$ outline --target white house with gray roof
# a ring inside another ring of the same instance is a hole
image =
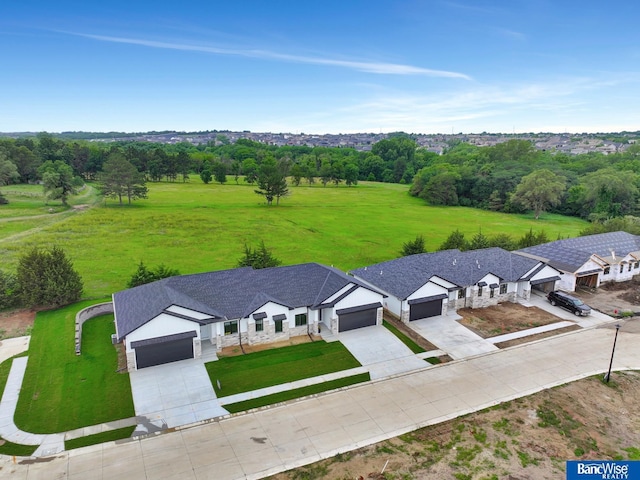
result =
[[[528,300],[532,288],[548,291],[553,290],[561,272],[541,261],[515,254],[499,248],[489,248],[462,252],[456,249],[408,256],[354,270],[350,273],[355,277],[389,296],[384,300],[384,307],[405,322],[441,315],[464,307],[477,308],[493,305],[506,301],[516,302],[520,299]]]
[[[317,334],[322,327],[336,333],[381,323],[384,294],[364,283],[334,268],[314,263],[255,270],[250,267],[173,277],[115,293],[113,299],[117,341],[125,343],[128,366],[130,370],[201,356],[203,347],[209,346],[217,350],[234,345],[251,345],[285,340],[295,336]]]
[[[561,280],[558,284],[558,288],[567,291],[575,291],[576,287],[583,286],[594,288],[605,282],[617,282],[628,281],[635,275],[640,274],[640,236],[630,234],[622,231],[618,231],[555,241],[519,250],[515,253],[545,262],[562,272]]]

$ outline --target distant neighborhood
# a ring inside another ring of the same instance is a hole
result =
[[[135,133],[112,132],[108,133],[76,132],[65,132],[53,135],[68,139],[81,139],[99,142],[144,141],[167,144],[173,144],[185,142],[197,145],[233,143],[240,139],[247,139],[268,145],[281,146],[340,147],[353,148],[359,151],[370,151],[373,145],[380,141],[398,135],[393,133],[322,134],[219,131],[213,130],[200,132],[180,132],[174,131]],[[488,133],[470,134],[408,134],[419,146],[437,154],[441,154],[454,143],[464,142],[477,146],[492,146],[515,139],[531,141],[538,150],[555,152],[574,155],[596,152],[607,154],[624,152],[630,145],[640,141],[640,131],[602,134],[539,133],[509,134],[492,134]],[[15,132],[11,133],[0,133],[0,137],[17,138],[36,135],[34,132]]]

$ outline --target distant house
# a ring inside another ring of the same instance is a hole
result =
[[[520,299],[528,300],[532,287],[546,292],[554,289],[560,272],[541,261],[515,254],[499,248],[489,248],[462,252],[456,249],[408,256],[351,271],[353,276],[386,294],[385,307],[405,323],[416,320],[445,314],[463,307],[480,308],[506,301],[516,302]]]
[[[128,368],[132,370],[189,358],[200,357],[203,349],[208,346],[217,350],[234,345],[250,345],[274,342],[301,335],[317,334],[322,327],[336,333],[381,323],[384,294],[334,268],[314,263],[298,265],[257,270],[249,267],[168,278],[116,293],[113,297],[117,341],[125,343]]]
[[[567,291],[575,291],[577,286],[598,287],[601,283],[614,281],[618,282],[630,280],[634,275],[640,274],[640,236],[620,231],[560,240],[522,249],[515,253],[545,262],[563,272],[558,288]]]

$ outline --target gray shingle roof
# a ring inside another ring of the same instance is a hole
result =
[[[522,249],[518,251],[547,260],[550,265],[568,272],[575,272],[587,262],[593,254],[603,257],[611,257],[614,250],[616,257],[622,257],[632,252],[640,251],[640,236],[633,235],[626,232],[619,231],[560,240]]]
[[[303,307],[316,307],[329,297],[350,283],[354,283],[370,289],[370,287],[334,268],[314,263],[255,270],[250,267],[173,277],[115,293],[113,298],[119,338],[121,339],[147,322],[172,305],[176,305],[211,315],[211,322],[218,320],[243,318],[270,301],[292,308]]]
[[[492,273],[505,281],[517,281],[538,264],[539,261],[521,256],[496,247],[462,252],[456,249],[408,256],[353,270],[352,274],[381,289],[392,294],[398,298],[405,299],[428,281],[433,276],[438,276],[460,287],[466,287],[475,284],[488,273]]]

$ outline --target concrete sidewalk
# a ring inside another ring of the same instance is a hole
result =
[[[471,358],[405,374],[274,407],[236,415],[167,433],[125,442],[103,444],[63,453],[49,459],[46,463],[32,462],[14,465],[4,456],[6,471],[14,471],[22,479],[55,478],[81,479],[91,478],[240,479],[257,479],[354,449],[551,387],[605,371],[608,366],[615,329],[609,324],[607,327],[573,332]],[[629,321],[620,330],[613,369],[640,369],[640,351],[637,347],[640,324]]]

